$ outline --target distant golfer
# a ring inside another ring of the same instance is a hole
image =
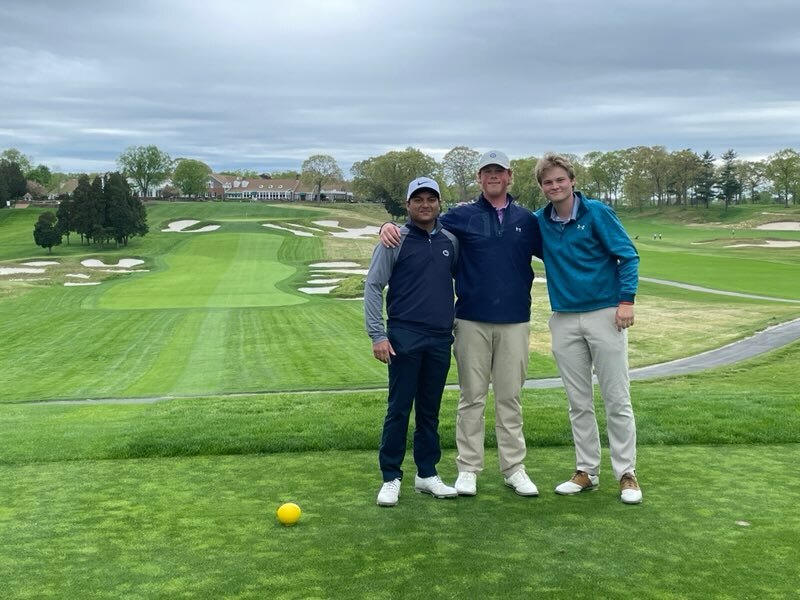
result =
[[[442,455],[438,430],[441,399],[450,365],[453,339],[454,303],[453,275],[457,264],[458,243],[455,237],[441,227],[438,221],[441,206],[439,185],[432,178],[420,177],[410,182],[407,193],[408,222],[401,228],[401,242],[397,248],[386,248],[380,243],[376,245],[366,280],[364,298],[366,327],[373,343],[373,356],[388,365],[389,384],[387,409],[379,453],[379,463],[384,482],[377,496],[377,505],[392,506],[397,504],[400,492],[409,420],[413,403],[416,421],[413,439],[413,454],[416,465],[415,490],[439,498],[456,498],[456,488],[444,485],[435,468]],[[383,319],[383,292],[388,283],[386,298],[387,329]]]

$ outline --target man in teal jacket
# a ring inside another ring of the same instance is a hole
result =
[[[555,492],[564,496],[595,489],[599,484],[601,453],[599,433],[594,411],[592,369],[596,373],[605,406],[612,468],[620,486],[620,499],[627,504],[640,504],[643,496],[636,477],[636,427],[630,396],[627,344],[627,330],[634,322],[634,301],[638,283],[638,253],[612,209],[601,202],[585,198],[580,192],[575,192],[575,171],[569,159],[557,154],[546,154],[536,165],[535,172],[538,183],[549,203],[537,212],[542,238],[543,255],[552,314],[549,324],[552,335],[552,348],[569,400],[569,414],[576,451],[576,470],[571,479],[557,486]]]

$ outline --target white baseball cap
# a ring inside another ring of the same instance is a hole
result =
[[[409,183],[407,194],[407,201],[411,198],[418,189],[428,189],[434,191],[439,198],[441,197],[439,186],[435,180],[427,177],[419,177]]]
[[[499,151],[493,150],[487,152],[482,156],[478,165],[478,171],[489,165],[498,165],[505,169],[510,169],[510,162],[506,154]]]

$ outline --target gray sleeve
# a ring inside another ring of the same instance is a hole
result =
[[[379,242],[374,249],[365,284],[364,297],[365,322],[367,332],[374,343],[387,339],[383,316],[383,293],[391,275],[396,253],[400,248],[386,248]]]

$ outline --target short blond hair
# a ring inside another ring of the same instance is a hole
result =
[[[534,173],[539,184],[541,184],[544,171],[549,170],[547,169],[560,167],[567,171],[570,180],[575,180],[575,170],[570,160],[565,156],[560,154],[549,152],[544,155],[537,163],[534,170]]]

